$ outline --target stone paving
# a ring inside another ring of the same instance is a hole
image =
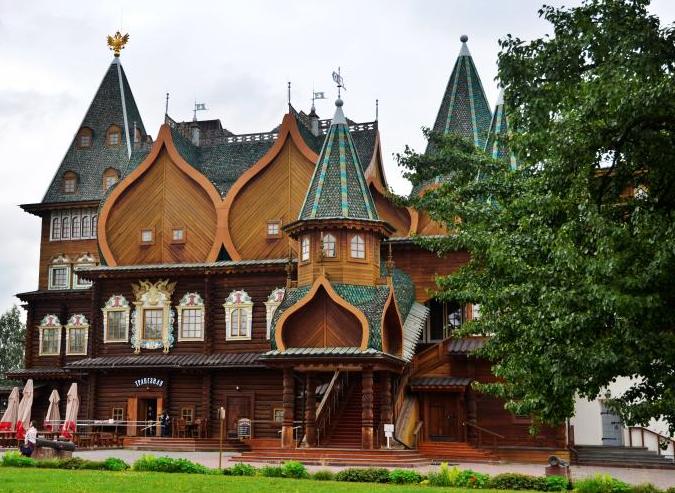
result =
[[[651,483],[660,488],[675,487],[675,470],[664,470],[610,467],[582,466],[572,466],[571,470],[573,478],[581,478],[600,473],[607,474],[631,484]],[[130,464],[144,454],[160,455],[175,458],[183,458],[200,463],[208,467],[218,467],[218,452],[183,452],[141,451],[122,449],[113,449],[111,450],[96,450],[76,452],[75,455],[86,459],[101,460],[111,456],[121,458]],[[512,463],[495,464],[487,463],[457,463],[458,467],[464,469],[472,469],[476,471],[491,474],[497,474],[507,472],[515,472],[534,475],[543,475],[545,465]],[[223,464],[225,468],[233,463],[227,459],[232,456],[236,460],[237,453],[229,452],[223,452]],[[321,469],[340,470],[341,467],[308,466],[308,470],[313,471]],[[437,466],[425,466],[417,469],[422,472],[433,470]]]

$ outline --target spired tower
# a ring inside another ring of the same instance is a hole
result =
[[[380,240],[391,235],[393,228],[379,218],[369,189],[342,108],[343,102],[339,97],[336,101],[336,111],[321,150],[319,158],[297,221],[286,226],[287,233],[299,243],[298,287],[310,285],[321,275],[336,283],[371,286],[377,284],[380,277]]]
[[[508,121],[506,113],[506,108],[504,100],[504,90],[501,89],[492,119],[486,144],[485,151],[495,159],[501,160],[510,164],[512,170],[517,167],[517,160],[510,148],[508,140],[509,134]]]

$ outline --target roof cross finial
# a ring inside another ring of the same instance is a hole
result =
[[[117,31],[114,36],[107,35],[107,44],[110,49],[114,52],[114,57],[119,57],[122,49],[124,49],[129,39],[129,34],[121,35],[120,31]]]

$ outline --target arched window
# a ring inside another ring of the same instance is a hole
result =
[[[366,255],[365,248],[365,242],[363,236],[359,235],[355,235],[351,238],[350,245],[350,254],[352,258],[359,259],[365,259]]]
[[[85,238],[89,238],[91,235],[91,224],[90,219],[88,215],[84,215],[82,218],[82,237]]]
[[[63,189],[64,193],[69,193],[67,194],[75,193],[77,189],[77,184],[78,178],[77,174],[71,171],[67,171],[63,176]]]
[[[104,190],[107,190],[115,184],[119,179],[120,175],[118,170],[114,168],[107,168],[103,174],[103,186]]]
[[[86,127],[82,127],[78,133],[76,140],[76,146],[79,148],[87,148],[91,147],[93,140],[93,132],[90,128]]]
[[[81,238],[80,237],[81,230],[80,226],[81,226],[79,215],[78,216],[74,216],[72,219],[72,238],[75,239]]]
[[[322,239],[322,248],[324,257],[332,258],[336,257],[336,239],[334,235],[330,234],[325,234]]]
[[[96,239],[97,235],[97,214],[93,214],[92,216],[91,223],[91,237]]]
[[[70,238],[70,231],[71,221],[69,216],[67,217],[63,217],[62,224],[61,238],[65,240]]]
[[[61,236],[60,217],[54,217],[52,220],[51,235],[51,239],[54,240],[60,240]]]
[[[119,146],[122,142],[122,133],[120,127],[115,125],[111,125],[108,129],[106,135],[106,144],[109,146]]]
[[[247,312],[242,308],[236,308],[232,310],[231,317],[231,329],[230,333],[231,337],[235,338],[240,337],[246,337],[248,333]]]
[[[233,340],[251,340],[252,322],[252,314],[253,304],[249,295],[244,290],[236,290],[231,292],[224,304],[226,319],[226,340]]]
[[[301,243],[301,260],[304,261],[309,261],[310,259],[310,237],[306,236],[302,238]]]

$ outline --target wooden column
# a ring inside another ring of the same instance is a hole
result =
[[[62,368],[65,364],[67,341],[66,342],[67,332],[65,327],[68,322],[68,307],[66,303],[62,303],[60,309],[59,317],[62,325],[61,332],[60,349],[58,361],[58,366]]]
[[[381,415],[380,436],[380,440],[381,444],[386,444],[386,440],[384,432],[384,424],[393,423],[393,409],[391,385],[391,375],[387,372],[383,372],[381,375],[382,384],[381,397],[382,397],[381,404],[381,410],[380,417]]]
[[[466,411],[467,421],[478,424],[478,409],[476,392],[469,386],[465,392]],[[465,427],[465,439],[470,443],[478,443],[478,431],[472,427]],[[476,377],[476,366],[474,358],[469,358],[467,362],[468,367],[468,371],[470,378],[475,379]]]
[[[293,368],[283,368],[283,391],[282,395],[284,414],[281,433],[281,448],[294,448],[294,432],[293,428],[294,424],[294,383]]]
[[[316,409],[316,379],[312,373],[307,373],[306,380],[306,394],[305,417],[305,434],[307,446],[312,447],[317,447]]]
[[[203,289],[204,295],[204,332],[203,352],[206,354],[212,354],[213,350],[213,342],[214,338],[213,334],[215,330],[213,322],[214,318],[213,316],[214,306],[212,293],[213,289],[213,283],[210,275],[206,274],[204,281],[204,285]]]
[[[92,372],[87,375],[87,404],[85,412],[85,419],[96,419],[95,412],[96,391],[97,379],[97,373]]]
[[[365,367],[362,372],[362,449],[373,449],[373,401],[374,397],[373,392],[373,371],[371,367]]]
[[[201,409],[201,417],[207,420],[207,425],[205,430],[205,434],[204,438],[208,438],[209,433],[209,429],[211,425],[211,398],[212,378],[212,374],[207,371],[202,378]]]
[[[23,307],[27,310],[26,328],[25,337],[25,344],[24,367],[28,368],[32,367],[33,357],[33,339],[36,329],[35,327],[33,303],[29,303]]]
[[[90,320],[90,324],[88,338],[87,353],[88,357],[92,358],[96,356],[98,340],[102,333],[103,329],[103,324],[100,299],[100,290],[98,282],[94,281],[91,287],[91,299]]]

